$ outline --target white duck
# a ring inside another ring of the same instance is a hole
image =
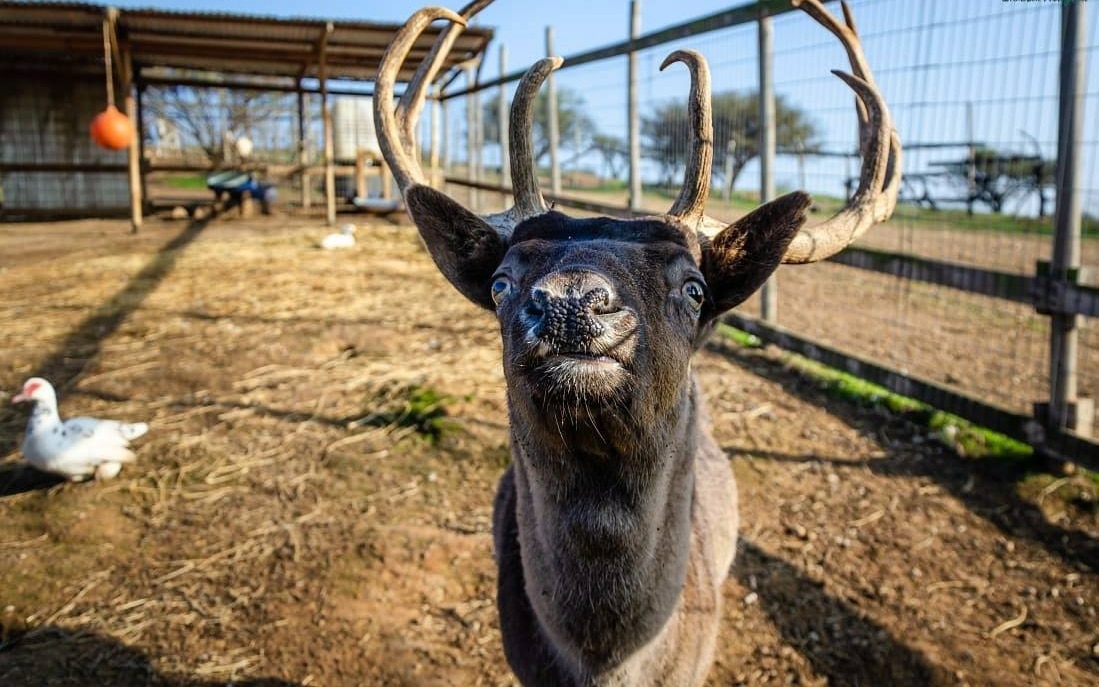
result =
[[[322,249],[329,250],[345,248],[352,248],[355,244],[355,238],[356,226],[353,224],[345,224],[341,229],[339,233],[333,233],[326,236],[321,241],[320,246]]]
[[[59,416],[55,389],[47,380],[36,377],[25,382],[20,393],[12,397],[12,403],[34,402],[35,406],[29,419],[22,449],[25,460],[37,469],[63,476],[72,481],[81,481],[91,477],[98,479],[110,479],[118,474],[123,463],[132,462],[136,456],[128,447],[129,442],[145,434],[149,428],[146,423],[129,423],[85,417],[72,418],[63,422]]]

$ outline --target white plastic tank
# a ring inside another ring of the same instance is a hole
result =
[[[333,99],[332,111],[334,155],[338,162],[353,163],[360,149],[381,156],[375,130],[373,114],[373,99],[369,97],[340,96]]]

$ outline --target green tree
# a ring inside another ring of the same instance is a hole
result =
[[[558,87],[557,98],[559,145],[564,148],[576,148],[572,154],[577,155],[590,148],[595,129],[593,122],[583,110],[585,99],[579,92],[571,89]],[[539,164],[549,153],[547,93],[543,89],[537,96],[534,112],[534,120],[532,133],[535,162]],[[483,105],[483,121],[485,140],[490,141],[499,141],[498,116],[498,104],[495,98]]]
[[[600,155],[607,171],[607,179],[619,179],[624,173],[628,162],[629,154],[626,142],[620,138],[606,134],[594,133],[591,138],[591,149]]]
[[[760,128],[758,92],[730,92],[714,93],[712,100],[714,135],[714,174],[724,177],[726,169],[727,156],[731,155],[730,178],[723,180],[731,188],[745,166],[759,154],[758,140]],[[664,178],[669,185],[675,184],[685,164],[688,151],[687,142],[687,104],[680,101],[659,106],[649,115],[642,117],[642,135],[645,140],[645,155],[660,165]],[[811,153],[819,150],[816,128],[803,111],[787,103],[782,95],[775,97],[776,127],[776,146],[781,151]]]

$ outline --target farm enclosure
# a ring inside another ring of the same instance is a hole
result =
[[[196,224],[151,222],[143,233],[127,237],[124,222],[0,226],[0,372],[5,390],[38,372],[59,382],[62,412],[147,420],[154,428],[138,445],[139,461],[113,482],[45,488],[14,463],[26,412],[0,409],[0,516],[6,524],[0,543],[0,683],[18,685],[216,685],[510,684],[496,628],[489,520],[493,489],[507,459],[503,382],[495,324],[445,285],[407,223],[360,225],[361,247],[335,255],[312,247],[326,229],[307,218]],[[1085,478],[1022,477],[1022,467],[960,459],[917,425],[878,408],[840,402],[789,368],[777,351],[715,345],[696,361],[722,443],[740,480],[743,542],[726,593],[726,615],[712,684],[1091,684],[1099,677],[1096,620],[1099,527],[1092,483]],[[845,317],[822,301],[815,312],[825,322]],[[800,269],[811,280],[820,266]]]

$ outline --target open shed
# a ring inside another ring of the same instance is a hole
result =
[[[160,86],[240,88],[298,94],[298,148],[302,154],[289,172],[304,176],[324,174],[328,220],[335,221],[335,189],[330,96],[342,93],[332,82],[348,84],[346,94],[368,95],[382,55],[398,25],[302,18],[284,19],[233,14],[118,9],[89,4],[0,2],[0,88],[6,95],[0,102],[0,184],[3,214],[25,216],[69,216],[115,213],[129,209],[135,228],[141,224],[143,211],[142,192],[146,175],[161,168],[209,170],[211,165],[159,165],[145,150],[147,124],[141,98],[146,88]],[[110,151],[95,146],[87,131],[92,118],[106,106],[107,71],[112,75],[118,105],[135,124],[138,132],[128,150]],[[492,37],[491,29],[472,27],[461,33],[440,72],[439,83],[449,83],[463,67],[480,58]],[[324,143],[319,160],[309,161],[305,155],[304,96],[320,97]],[[431,27],[416,43],[401,79],[405,80],[436,39],[442,27]]]

